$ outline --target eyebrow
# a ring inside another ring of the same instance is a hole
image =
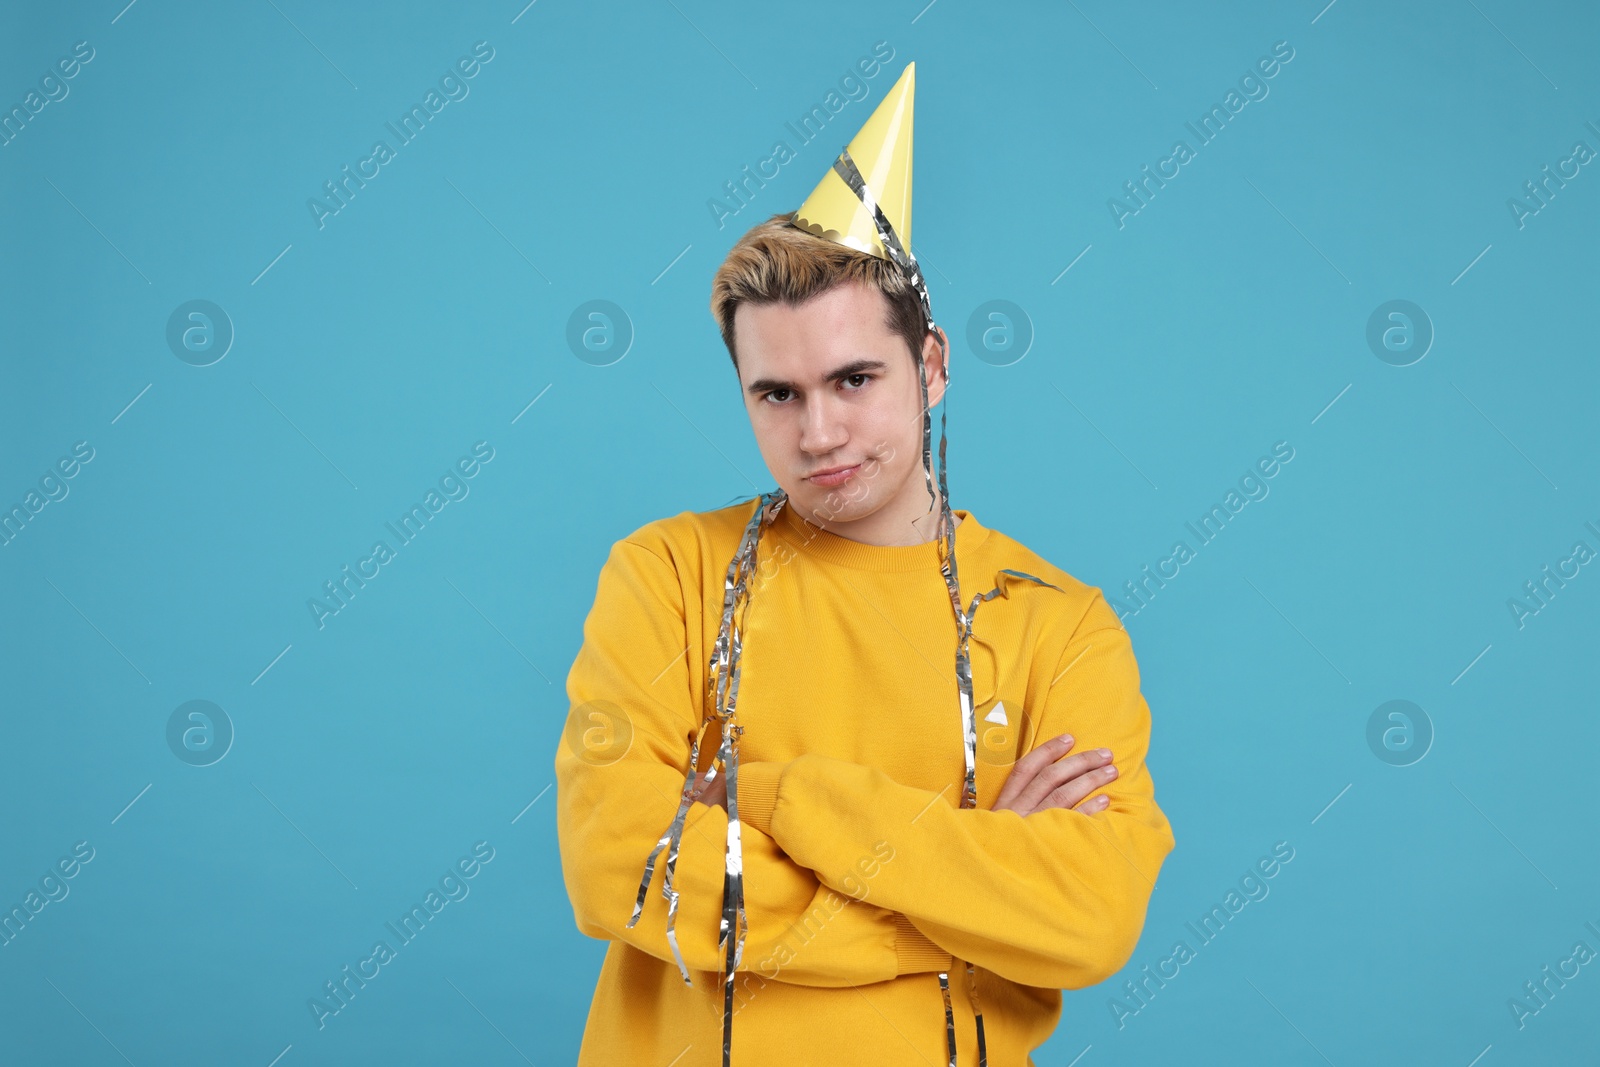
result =
[[[886,369],[887,364],[880,360],[868,359],[859,359],[842,366],[830,372],[823,378],[824,382],[838,381],[868,371],[881,371]],[[777,389],[795,389],[795,383],[769,378],[763,378],[751,382],[747,387],[747,393],[758,395]]]

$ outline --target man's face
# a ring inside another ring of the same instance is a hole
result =
[[[734,329],[742,394],[757,442],[769,470],[800,515],[841,535],[876,544],[916,543],[910,523],[928,511],[929,499],[921,463],[923,405],[916,370],[903,338],[887,326],[888,298],[861,283],[846,283],[799,304],[741,305],[736,312]],[[930,409],[940,401],[946,384],[938,341],[930,334],[924,349]],[[834,477],[824,474],[837,468],[849,468]]]

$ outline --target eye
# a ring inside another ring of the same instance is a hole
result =
[[[862,379],[862,385],[855,391],[859,391],[859,388],[864,388],[865,384],[872,379],[873,375],[862,373],[857,373],[850,376],[843,381],[850,381],[856,379]]]
[[[764,394],[762,399],[766,402],[773,402],[773,398],[779,394],[786,394],[791,390],[779,388],[779,389],[771,390]]]

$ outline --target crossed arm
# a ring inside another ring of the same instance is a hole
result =
[[[1057,807],[1024,817],[1013,811],[957,808],[947,796],[897,783],[880,770],[812,753],[784,763],[745,762],[737,779],[748,927],[743,968],[762,969],[798,927],[812,935],[798,955],[784,956],[783,981],[828,986],[859,984],[948,965],[944,952],[1026,985],[1077,989],[1103,980],[1123,965],[1136,944],[1159,868],[1175,842],[1145,765],[1151,725],[1128,636],[1098,596],[1062,656],[1059,676],[1037,718],[1039,740],[1070,730],[1083,749],[1103,746],[1114,752],[1121,775],[1103,788],[1109,807],[1092,815]],[[600,696],[628,707],[634,738],[624,758],[599,767],[565,744],[556,759],[563,868],[580,930],[591,936],[624,940],[661,959],[673,959],[665,937],[666,903],[659,893],[666,852],[662,852],[640,923],[626,930],[645,857],[675,813],[686,767],[688,738],[698,725],[685,665],[668,670],[657,686],[634,677],[640,666],[683,657],[660,622],[661,612],[684,613],[676,576],[650,549],[623,541],[608,559],[568,687],[575,715]],[[697,803],[690,808],[674,882],[681,893],[675,932],[689,967],[716,971],[723,960],[716,943],[722,898],[726,812]],[[887,841],[894,859],[876,866],[865,900],[829,907],[861,889],[861,861]]]
[[[648,855],[678,810],[692,738],[700,726],[684,649],[684,606],[676,574],[651,549],[623,540],[615,545],[599,577],[596,601],[584,625],[584,641],[566,682],[572,709],[556,758],[558,837],[564,877],[578,929],[587,936],[625,942],[657,958],[675,962],[666,934],[668,904],[662,893],[668,850],[659,854],[641,917],[627,928]],[[866,984],[948,964],[949,958],[896,914],[874,904],[849,901],[786,853],[768,833],[742,821],[741,842],[747,927],[741,968],[798,984],[829,986]],[[725,964],[718,938],[724,886],[727,813],[721,808],[694,803],[688,811],[673,879],[679,898],[673,933],[689,969],[716,972]],[[707,745],[716,745],[715,729],[707,731]],[[598,744],[583,744],[587,731]],[[702,749],[702,768],[711,759]]]
[[[739,812],[772,837],[788,856],[837,889],[861,879],[855,862],[881,840],[895,851],[870,882],[870,900],[905,915],[920,932],[955,956],[1025,985],[1076,990],[1105,980],[1125,964],[1137,942],[1160,867],[1175,844],[1168,820],[1157,805],[1146,761],[1150,728],[1129,639],[1104,601],[1098,597],[1060,661],[1067,668],[1048,693],[1036,737],[1043,743],[1068,730],[1079,740],[1079,751],[1102,746],[1114,753],[1120,776],[1100,789],[1109,806],[1093,814],[1056,806],[1024,816],[1010,810],[960,809],[945,795],[900,784],[878,769],[810,753],[783,764],[751,764],[740,771],[755,784],[774,774],[779,782],[773,807]]]

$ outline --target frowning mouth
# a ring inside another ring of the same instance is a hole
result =
[[[807,479],[818,485],[830,487],[842,484],[860,470],[860,464],[832,468],[809,475]]]

